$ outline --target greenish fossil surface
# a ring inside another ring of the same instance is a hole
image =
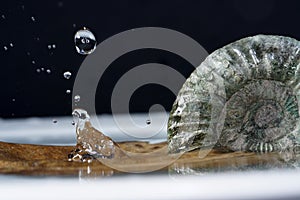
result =
[[[293,149],[299,149],[300,134],[299,127],[300,83],[300,42],[292,38],[280,36],[258,35],[239,40],[217,50],[208,56],[204,62],[197,68],[185,82],[176,99],[171,110],[168,125],[168,136],[169,148],[171,152],[186,151],[198,148],[217,147],[234,151],[245,151],[264,152],[281,151]]]

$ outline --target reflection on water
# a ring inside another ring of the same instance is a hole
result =
[[[198,176],[215,173],[226,172],[244,172],[255,171],[268,170],[281,169],[298,170],[300,167],[300,154],[292,152],[272,153],[265,153],[261,154],[253,153],[236,153],[238,152],[230,153],[214,153],[214,152],[202,160],[195,161],[191,160],[186,160],[186,162],[180,162],[180,160],[170,165],[168,170],[170,176],[175,176],[194,175]]]
[[[109,177],[114,175],[114,170],[110,169],[106,170],[92,170],[94,169],[90,166],[85,166],[87,167],[83,167],[78,170],[78,176],[79,180],[86,180],[97,179],[99,177]]]

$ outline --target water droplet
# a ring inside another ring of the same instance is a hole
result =
[[[15,102],[17,100],[13,98],[12,101]]]
[[[48,45],[48,49],[51,49],[53,47],[50,45]]]
[[[3,47],[6,52],[7,50],[9,49],[5,46]]]
[[[34,23],[36,20],[34,16],[32,16],[31,19]]]
[[[5,15],[1,15],[2,19],[6,19]]]
[[[93,33],[89,30],[85,28],[82,29],[76,32],[75,37],[74,35],[74,40],[76,49],[79,54],[85,55],[93,53],[96,48],[96,43],[97,45],[96,39]]]
[[[63,73],[65,79],[70,79],[71,75],[72,75],[71,72],[67,71],[65,73],[64,71],[64,75]]]
[[[70,123],[73,125],[75,125],[75,122],[73,121]]]
[[[53,119],[53,123],[57,123],[58,121],[55,119]]]
[[[71,90],[66,90],[66,93],[69,94],[71,93]]]
[[[36,61],[32,60],[32,64],[35,64],[35,62]]]
[[[52,44],[52,48],[55,49],[56,47],[56,45],[54,44]]]
[[[36,72],[40,73],[42,71],[40,69],[36,69]]]
[[[13,43],[10,43],[10,46],[13,47],[14,46]]]
[[[44,68],[41,68],[41,71],[44,71]]]
[[[149,120],[146,120],[146,124],[149,125],[151,124],[151,120],[147,119]]]
[[[49,74],[52,72],[50,71],[52,70],[48,69],[45,71]]]
[[[74,100],[77,104],[80,100],[80,97],[81,96],[77,95],[75,97],[74,95]]]

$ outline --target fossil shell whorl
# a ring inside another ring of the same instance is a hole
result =
[[[235,151],[252,151],[259,152],[280,151],[294,148],[300,143],[300,120],[299,116],[300,94],[300,42],[289,37],[259,35],[239,40],[213,52],[206,59],[191,75],[185,82],[176,99],[171,110],[168,125],[168,134],[169,150],[173,152],[217,145]]]

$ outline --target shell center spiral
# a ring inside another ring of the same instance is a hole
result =
[[[266,128],[273,127],[277,126],[280,122],[282,118],[282,110],[280,106],[275,104],[277,103],[273,101],[267,101],[265,104],[258,107],[255,113],[254,120],[256,124],[259,128]]]

